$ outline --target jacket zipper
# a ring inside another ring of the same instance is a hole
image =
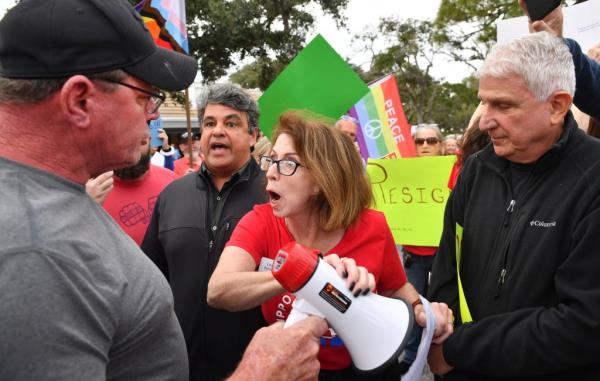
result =
[[[502,287],[504,283],[507,272],[507,264],[509,248],[510,246],[508,241],[503,251],[502,266],[498,277],[496,293],[494,298],[498,298],[500,295]],[[512,199],[507,207],[503,226],[507,229],[509,225],[512,218],[512,214],[514,210],[516,204],[516,200]],[[510,237],[510,228],[506,235],[507,238]]]

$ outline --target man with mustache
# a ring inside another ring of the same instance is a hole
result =
[[[178,179],[165,188],[158,198],[151,221],[142,244],[142,250],[156,263],[170,283],[175,301],[175,311],[182,327],[187,344],[191,380],[221,380],[234,369],[254,332],[265,324],[260,308],[235,313],[212,308],[206,304],[208,282],[218,262],[224,246],[238,222],[256,204],[266,202],[265,177],[255,160],[251,159],[251,150],[256,142],[259,112],[257,103],[238,86],[228,83],[212,85],[200,96],[198,107],[201,131],[200,147],[204,160],[198,172]]]

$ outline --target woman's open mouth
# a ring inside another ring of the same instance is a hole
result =
[[[272,201],[276,201],[280,199],[281,196],[278,193],[271,191],[268,192],[270,198]]]

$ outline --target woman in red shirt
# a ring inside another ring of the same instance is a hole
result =
[[[273,138],[274,144],[269,155],[261,158],[260,163],[267,176],[270,202],[256,207],[241,220],[232,235],[209,282],[208,301],[213,307],[239,311],[261,305],[265,319],[270,323],[287,318],[294,298],[273,277],[270,271],[259,271],[272,260],[283,245],[291,241],[319,250],[347,281],[348,289],[356,296],[375,288],[379,294],[403,299],[416,306],[417,323],[425,324],[417,293],[407,280],[389,228],[382,213],[368,208],[372,200],[370,184],[363,170],[361,159],[351,140],[322,121],[289,111],[281,116]],[[362,378],[350,368],[351,359],[343,343],[332,329],[322,337],[319,357],[321,364],[321,380],[357,380]],[[436,333],[441,341],[452,332],[451,312],[445,305],[435,304],[439,325]]]

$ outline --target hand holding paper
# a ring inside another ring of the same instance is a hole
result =
[[[452,324],[449,324],[452,318],[452,312],[444,303],[429,303],[424,297],[420,296],[422,305],[418,305],[415,312],[415,316],[418,323],[424,327],[420,344],[419,345],[416,357],[414,361],[406,374],[402,377],[402,381],[419,381],[421,378],[426,359],[429,359],[429,364],[435,374],[444,374],[453,369],[444,362],[439,361],[439,355],[443,361],[443,354],[441,354],[441,345],[437,344],[432,345],[432,341],[441,343],[444,340],[452,333]],[[442,330],[439,332],[444,332],[443,337],[437,336],[441,341],[434,339],[435,330]],[[436,359],[434,371],[432,365],[432,351]],[[436,371],[444,371],[444,373],[436,373]],[[424,318],[423,324],[419,321]],[[448,368],[444,367],[444,363]]]

